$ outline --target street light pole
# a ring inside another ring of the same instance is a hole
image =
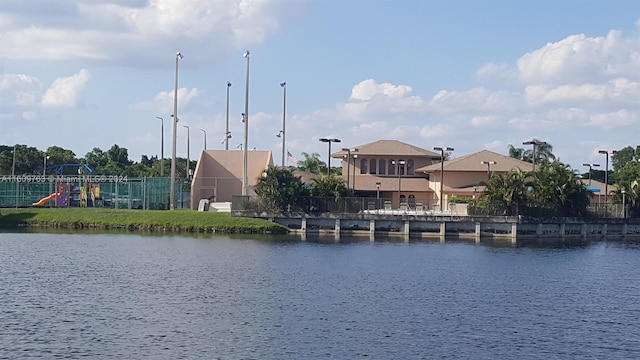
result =
[[[281,132],[282,136],[282,166],[284,169],[285,163],[285,151],[286,129],[286,82],[284,82],[280,83],[280,85],[283,89],[283,113],[282,128]]]
[[[399,204],[398,208],[400,208],[401,200],[401,165],[405,165],[405,161],[403,160],[399,160],[396,162],[397,161],[393,161],[394,165],[396,165],[397,172],[398,176],[398,190]],[[402,169],[404,170],[404,166]]]
[[[357,154],[354,154],[353,157],[353,180],[352,185],[354,193],[356,190],[356,166]],[[353,148],[352,147],[351,152],[357,152],[360,150],[357,148]]]
[[[189,178],[190,162],[190,129],[188,125],[183,125],[183,127],[187,129],[187,153],[186,172],[186,176],[187,180]]]
[[[226,98],[226,125],[225,138],[224,143],[225,141],[225,150],[229,149],[228,139],[230,138],[229,121],[229,99],[230,87],[232,86],[231,82],[227,81]]]
[[[532,160],[532,170],[535,174],[535,170],[536,150],[536,146],[544,145],[548,143],[546,142],[535,139],[532,140],[523,142],[523,145],[532,145],[533,147]]]
[[[481,161],[481,164],[487,165],[487,174],[489,179],[490,177],[490,172],[491,174],[490,167],[492,165],[497,164],[497,162],[495,161]]]
[[[608,172],[609,156],[610,152],[607,150],[599,150],[598,153],[603,154],[605,154],[606,158],[605,173],[605,205],[609,204],[608,203]],[[610,154],[616,154],[617,152],[616,150],[612,150]]]
[[[347,153],[347,157],[348,161],[347,166],[347,189],[349,189],[350,179],[350,169],[351,153],[350,148],[343,148],[340,150],[348,152]]]
[[[161,120],[161,150],[160,169],[160,176],[163,177],[164,175],[163,167],[164,159],[164,122],[163,117],[161,117],[157,116],[156,118]]]
[[[175,75],[174,98],[174,107],[172,123],[173,123],[172,130],[173,128],[172,151],[171,169],[170,188],[170,202],[169,206],[171,210],[175,209],[175,192],[176,170],[176,155],[177,139],[178,103],[178,66],[179,60],[183,58],[183,55],[178,51],[176,55],[175,66]]]
[[[200,130],[203,132],[204,136],[204,150],[208,149],[207,148],[207,134],[206,130],[205,130],[201,128]]]
[[[327,176],[330,176],[330,172],[331,166],[330,168],[331,150],[331,143],[334,142],[338,143],[342,141],[341,140],[336,138],[320,138],[319,141],[323,142],[328,143],[328,150],[327,169]]]
[[[378,201],[377,200],[377,205],[376,205],[378,208],[379,204],[379,196],[380,198],[379,194],[381,185],[381,182],[376,182],[376,188],[377,190],[376,197]]]
[[[242,191],[242,195],[245,196],[247,195],[248,178],[248,151],[249,147],[248,138],[248,133],[249,115],[248,111],[249,105],[249,76],[250,54],[248,49],[243,55],[246,59],[246,79],[245,100],[245,104],[243,116],[244,124],[244,131],[243,154],[243,168]]]
[[[592,184],[592,167],[597,167],[601,166],[599,164],[589,163],[583,163],[583,166],[585,166],[589,167],[588,180],[589,178],[589,186],[593,185]]]
[[[434,147],[433,149],[436,151],[440,151],[441,155],[441,171],[440,192],[440,210],[442,213],[443,209],[443,199],[444,169],[444,155],[445,151],[449,152],[454,151],[454,148],[450,147]]]

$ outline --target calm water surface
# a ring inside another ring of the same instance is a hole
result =
[[[640,358],[640,245],[632,242],[605,241],[576,246],[536,246],[514,247],[456,242],[312,242],[164,236],[85,234],[0,234],[0,359],[42,358],[157,359],[627,359]]]

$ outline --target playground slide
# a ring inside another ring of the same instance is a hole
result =
[[[33,203],[32,202],[32,206],[37,207],[43,206],[45,203],[51,200],[56,198],[57,194],[58,193],[54,193],[52,194],[43,198],[37,202]]]

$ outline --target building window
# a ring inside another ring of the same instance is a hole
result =
[[[379,174],[384,175],[386,172],[386,160],[381,159],[379,162]]]
[[[398,175],[406,175],[405,170],[406,164],[403,160],[399,160],[398,163]]]
[[[412,193],[408,198],[408,202],[409,206],[413,208],[414,206],[415,208],[416,202],[415,197]]]
[[[400,203],[404,203],[406,202],[406,198],[404,194],[401,194],[400,197]]]
[[[406,161],[407,167],[407,175],[414,175],[414,160],[410,159]]]
[[[395,168],[396,164],[395,160],[389,160],[388,165],[389,163],[388,170],[388,174],[390,175],[394,175],[395,173]]]
[[[377,162],[375,159],[371,159],[370,162],[370,169],[369,173],[372,174],[376,174]]]
[[[365,159],[361,159],[360,166],[360,174],[367,174],[367,160]]]

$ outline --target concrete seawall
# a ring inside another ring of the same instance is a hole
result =
[[[407,237],[453,237],[479,238],[488,237],[509,240],[515,243],[518,239],[537,238],[576,238],[595,239],[605,237],[640,237],[640,219],[596,219],[564,218],[542,219],[504,216],[500,217],[450,216],[392,215],[368,214],[322,214],[315,216],[304,215],[234,212],[233,216],[248,216],[268,219],[289,228],[293,233],[305,234],[333,234],[338,237],[342,234],[349,235],[369,235],[372,240],[377,236],[401,235]]]

